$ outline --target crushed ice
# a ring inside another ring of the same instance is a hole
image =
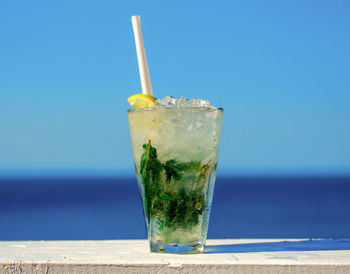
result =
[[[165,107],[184,107],[201,108],[205,108],[216,109],[215,107],[210,104],[209,100],[205,100],[198,98],[193,98],[189,99],[185,97],[181,97],[178,99],[176,99],[170,96],[167,96],[162,99],[158,99],[156,102],[157,107],[158,106]]]

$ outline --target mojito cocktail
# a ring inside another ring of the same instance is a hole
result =
[[[152,107],[136,108],[128,111],[128,115],[135,168],[140,192],[142,199],[145,220],[151,251],[158,252],[195,253],[203,251],[206,239],[211,205],[212,201],[216,171],[223,111],[210,105],[208,101],[197,99],[189,100],[183,97],[178,100],[167,96],[162,100],[158,100]]]

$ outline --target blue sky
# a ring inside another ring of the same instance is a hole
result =
[[[162,97],[167,95],[208,98],[215,105],[225,108],[219,165],[219,172],[232,174],[245,173],[350,173],[350,1],[36,1],[18,1],[0,1],[0,174],[23,172],[42,172],[129,173],[132,169],[132,159],[126,111],[128,107],[126,97],[141,91],[130,16],[137,14],[141,15],[144,38],[155,96]]]

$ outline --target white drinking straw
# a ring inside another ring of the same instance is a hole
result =
[[[152,87],[149,71],[146,55],[144,45],[142,33],[140,20],[140,16],[136,15],[137,16],[132,16],[132,23],[134,34],[137,54],[139,70],[140,74],[142,90],[143,95],[144,94],[148,94],[153,96],[153,92]]]

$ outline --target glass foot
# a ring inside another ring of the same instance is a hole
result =
[[[151,242],[150,244],[150,248],[151,252],[164,253],[169,253],[186,254],[190,254],[203,253],[204,249],[204,244],[198,243],[181,244],[171,243],[165,243],[167,244],[155,242]]]

